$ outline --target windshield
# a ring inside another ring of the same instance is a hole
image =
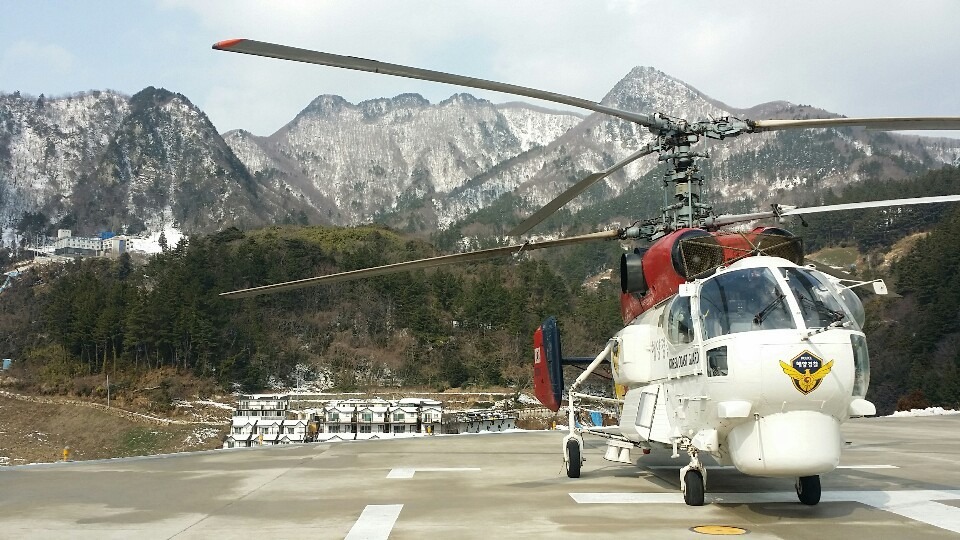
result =
[[[789,284],[789,288],[798,304],[806,327],[811,328],[822,328],[843,320],[847,316],[840,302],[822,277],[818,276],[809,269],[801,268],[781,268],[783,274]]]
[[[781,289],[773,273],[767,268],[751,268],[724,273],[705,282],[701,288],[699,298],[700,319],[705,339],[727,334],[757,330],[780,329],[791,329],[796,328],[785,294]]]

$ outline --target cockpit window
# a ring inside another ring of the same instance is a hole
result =
[[[806,328],[823,328],[843,320],[847,315],[837,297],[832,291],[825,278],[817,275],[807,268],[781,268],[782,272],[788,283],[791,291],[799,306]]]
[[[700,318],[705,339],[727,334],[757,330],[780,329],[792,329],[796,326],[789,309],[786,295],[781,289],[773,273],[767,268],[760,267],[734,271],[721,274],[705,282],[701,288],[699,298]]]

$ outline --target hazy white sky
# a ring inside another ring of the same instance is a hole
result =
[[[353,102],[417,91],[434,103],[462,90],[502,103],[512,97],[436,84],[214,51],[210,45],[224,39],[242,37],[509,82],[599,101],[634,65],[653,66],[736,108],[779,99],[818,106],[847,116],[960,115],[960,2],[952,0],[884,1],[631,1],[621,0],[559,1],[495,0],[393,1],[99,0],[92,2],[33,0],[5,3],[0,20],[0,91],[53,96],[93,89],[112,89],[131,94],[151,85],[183,93],[207,113],[220,132],[241,127],[265,136],[285,125],[318,94],[338,94]]]

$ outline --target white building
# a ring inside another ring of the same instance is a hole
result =
[[[255,436],[256,424],[256,420],[251,420],[247,417],[241,417],[235,416],[232,420],[231,429],[224,444],[224,448],[231,448],[241,446],[250,447]]]
[[[389,411],[390,407],[388,402],[381,400],[377,400],[370,402],[358,405],[357,415],[357,422],[358,428],[357,439],[366,439],[379,438],[385,436],[388,432]]]
[[[130,241],[126,236],[115,236],[102,241],[102,256],[117,257],[131,248]]]
[[[281,436],[277,442],[281,444],[299,443],[304,441],[307,437],[307,424],[306,420],[300,419],[293,419],[283,421]]]
[[[500,411],[482,410],[471,410],[467,411],[460,411],[448,414],[444,422],[443,432],[449,434],[492,432],[498,432],[516,428],[517,414]]]
[[[58,236],[55,245],[54,253],[57,255],[70,255],[101,256],[103,247],[101,238],[88,237],[73,237],[72,235]]]
[[[104,256],[117,257],[131,248],[131,243],[129,238],[125,236],[114,236],[104,239],[97,237],[74,237],[71,230],[60,229],[54,245],[54,254],[59,255]]]
[[[241,397],[233,416],[230,433],[224,442],[223,448],[246,447],[270,444],[374,439],[388,437],[411,437],[441,432],[443,412],[441,402],[433,400],[409,398],[397,401],[378,399],[318,400],[301,395],[280,395],[267,394]],[[302,410],[289,408],[292,402],[298,406],[306,403],[320,405]]]
[[[231,429],[224,443],[223,448],[247,447],[265,444],[278,444],[287,421],[288,400],[285,396],[275,395],[254,395],[244,397],[239,400],[238,407],[234,412],[231,424]],[[296,419],[289,419],[290,425],[296,429]],[[306,424],[303,420],[304,432]],[[302,438],[298,442],[303,442]]]

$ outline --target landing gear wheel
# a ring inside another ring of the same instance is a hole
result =
[[[808,505],[815,505],[819,503],[821,496],[821,488],[820,479],[818,475],[799,477],[795,485],[797,495],[801,503]]]
[[[690,506],[702,506],[704,503],[704,494],[705,490],[703,477],[700,471],[695,469],[689,469],[684,476],[684,485],[683,494],[685,503]]]
[[[571,439],[566,442],[566,447],[568,459],[566,463],[566,470],[568,478],[579,478],[580,476],[582,460],[581,457],[581,450],[579,442],[575,439]]]

